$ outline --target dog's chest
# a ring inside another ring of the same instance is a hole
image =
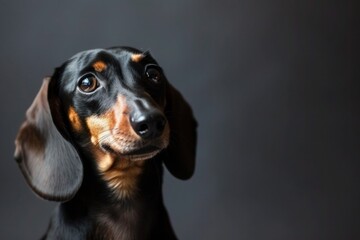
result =
[[[143,217],[139,212],[133,209],[127,209],[124,208],[120,209],[113,209],[112,212],[108,212],[105,214],[98,215],[96,221],[94,222],[92,231],[90,231],[89,239],[98,239],[117,240],[119,239],[124,240],[145,239],[149,232],[148,228],[149,224],[144,224]]]

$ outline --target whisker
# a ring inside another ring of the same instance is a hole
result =
[[[111,132],[108,130],[106,130],[102,132],[98,135],[102,135],[98,140],[98,141],[94,143],[90,140],[86,141],[87,142],[82,142],[82,144],[81,145],[85,147],[89,145],[96,144],[94,145],[98,145],[106,139],[111,136]]]

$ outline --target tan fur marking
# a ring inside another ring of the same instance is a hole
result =
[[[119,159],[114,165],[114,166],[103,174],[104,179],[107,181],[109,186],[113,189],[115,194],[120,198],[128,198],[132,196],[136,192],[138,180],[141,173],[142,173],[144,161],[134,162],[128,159]]]
[[[94,145],[97,145],[102,135],[106,134],[109,130],[110,132],[109,120],[107,116],[109,114],[106,114],[102,116],[92,116],[86,119],[86,122],[88,127],[90,131],[91,136],[91,140]]]
[[[95,70],[95,71],[100,72],[104,71],[107,67],[107,65],[102,61],[98,61],[96,62],[92,65]]]
[[[131,56],[131,60],[134,62],[140,62],[145,56],[142,54],[132,54]]]
[[[98,157],[100,157],[98,164],[99,169],[101,172],[105,172],[107,170],[111,168],[114,162],[114,161],[113,157],[109,154],[101,154],[103,155]]]
[[[93,153],[96,157],[98,168],[104,180],[108,183],[109,187],[113,189],[115,194],[120,198],[127,198],[132,196],[136,192],[137,186],[137,180],[142,172],[143,161],[133,161],[125,157],[123,157],[105,151],[100,148],[100,144],[103,142],[107,143],[116,151],[122,153],[127,146],[140,139],[132,129],[129,120],[125,97],[119,96],[117,101],[109,111],[99,116],[91,116],[86,119],[86,123],[91,135],[91,142],[93,145]]]
[[[74,108],[72,107],[70,107],[68,112],[68,116],[71,124],[73,128],[76,132],[80,132],[82,128],[81,122],[79,117]]]

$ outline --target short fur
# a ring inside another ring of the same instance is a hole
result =
[[[27,182],[35,193],[44,199],[61,202],[54,212],[44,239],[176,239],[166,210],[163,203],[162,188],[163,163],[174,176],[180,179],[188,179],[194,173],[196,141],[196,123],[191,108],[178,91],[170,85],[158,64],[149,53],[126,47],[116,47],[108,49],[96,49],[79,53],[55,70],[53,76],[44,80],[41,89],[27,112],[25,121],[22,125],[16,139],[15,158]]]

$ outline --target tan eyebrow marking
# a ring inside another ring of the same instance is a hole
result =
[[[104,71],[107,67],[107,65],[102,61],[98,61],[96,62],[92,65],[95,70],[95,71],[100,72]]]
[[[131,56],[131,60],[134,62],[139,62],[146,56],[143,54],[132,54]]]

